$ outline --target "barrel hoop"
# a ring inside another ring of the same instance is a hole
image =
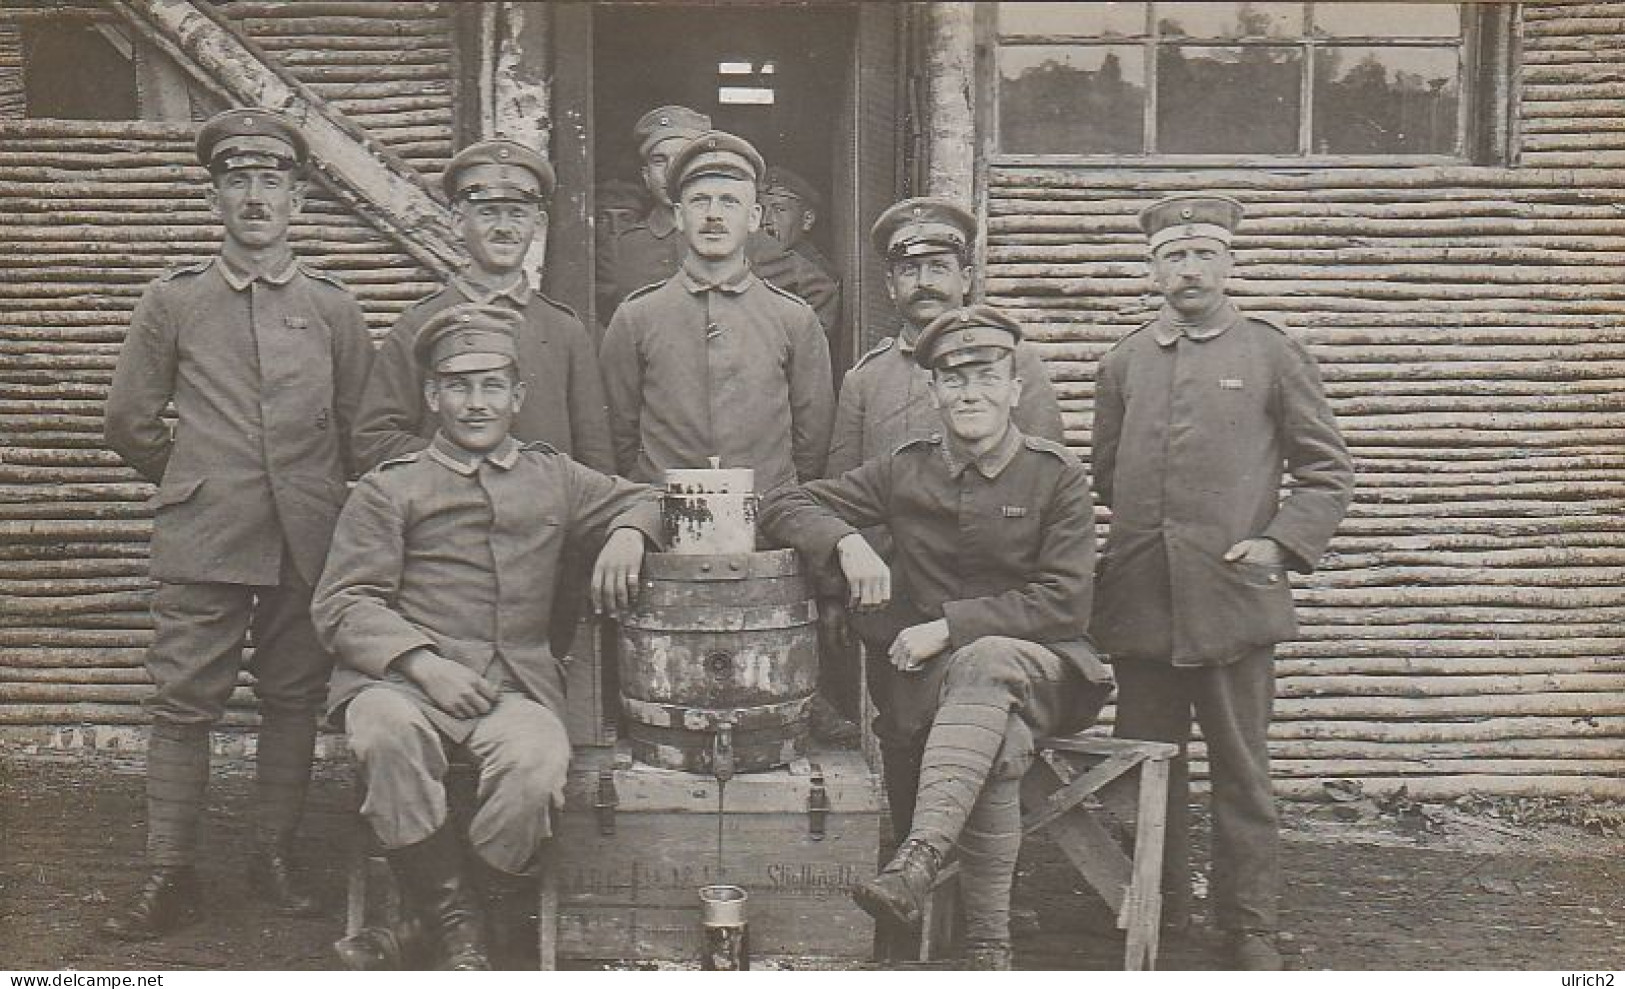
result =
[[[729,633],[791,629],[811,626],[817,619],[816,603],[810,599],[777,604],[739,607],[715,606],[711,607],[693,606],[681,611],[675,608],[663,608],[657,611],[639,609],[622,617],[621,626],[623,635],[630,630],[653,633],[695,632],[702,633]]]
[[[656,703],[622,695],[623,710],[632,721],[654,726],[679,728],[700,732],[713,732],[727,722],[736,730],[745,731],[782,726],[803,719],[812,700],[812,695],[777,703],[739,708],[713,709],[674,704]]]
[[[735,581],[758,578],[798,576],[801,572],[800,561],[795,549],[781,549],[738,554],[696,555],[669,553],[651,553],[644,558],[643,574],[646,579],[670,579],[696,582],[719,581]]]

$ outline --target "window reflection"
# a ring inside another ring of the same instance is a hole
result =
[[[1447,154],[1455,152],[1459,90],[1457,83],[1457,55],[1455,50],[1358,47],[1322,48],[1315,64],[1314,149],[1317,153],[1371,154]]]
[[[1453,38],[1461,33],[1461,14],[1457,4],[1421,3],[1322,2],[1314,5],[1313,18],[1316,35],[1336,37],[1374,37],[1411,38],[1424,37]]]
[[[1091,3],[1063,2],[1005,2],[998,6],[998,29],[1000,34],[1121,36],[1144,34],[1147,26],[1146,4],[1142,2],[1113,2]]]
[[[1164,36],[1175,36],[1199,39],[1281,38],[1302,36],[1304,28],[1304,5],[1300,3],[1267,2],[1251,3],[1229,3],[1206,2],[1183,4],[1157,4],[1157,34]]]
[[[1171,46],[1159,49],[1157,65],[1158,77],[1157,147],[1160,152],[1196,154],[1261,153],[1284,154],[1297,150],[1302,55],[1297,49],[1272,47],[1222,48]]]
[[[1144,57],[1141,49],[1129,46],[1101,46],[1085,48],[1062,46],[1029,46],[1002,51],[1000,59],[1000,139],[1002,148],[1019,154],[1070,153],[1095,154],[1141,152],[1144,105]]]

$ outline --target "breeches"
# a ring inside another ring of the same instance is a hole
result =
[[[243,665],[244,638],[251,633],[254,649],[248,668],[255,678],[254,690],[265,714],[314,714],[322,709],[333,660],[319,645],[308,611],[312,593],[285,563],[282,583],[271,588],[219,583],[159,584],[152,606],[155,624],[155,637],[147,655],[147,667],[157,689],[146,705],[156,724],[211,725],[220,720]]]
[[[470,822],[468,841],[480,858],[495,869],[512,874],[531,873],[542,841],[550,837],[552,808],[562,807],[571,747],[562,721],[548,708],[517,692],[503,691],[490,712],[478,719],[464,745],[479,763],[477,806]],[[366,784],[366,797],[361,810],[385,849],[393,850],[416,844],[443,828],[447,819],[445,739],[432,724],[421,701],[386,685],[365,688],[349,703],[345,717],[350,746]]]
[[[1191,734],[1193,712],[1206,744],[1212,785],[1212,901],[1216,925],[1225,930],[1274,930],[1277,924],[1277,899],[1280,882],[1279,827],[1270,778],[1267,735],[1275,693],[1273,649],[1265,646],[1223,666],[1182,668],[1158,662],[1126,661],[1113,664],[1120,688],[1115,732],[1116,736],[1178,744],[1182,750],[1171,771],[1164,881],[1170,897],[1170,913],[1188,907],[1189,861],[1189,802],[1187,761],[1183,753]]]

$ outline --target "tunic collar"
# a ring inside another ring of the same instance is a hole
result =
[[[431,458],[451,470],[463,476],[474,476],[483,460],[505,470],[511,469],[517,461],[520,448],[518,443],[510,434],[493,450],[484,454],[477,454],[462,448],[445,436],[444,432],[437,432],[428,449]]]
[[[905,356],[911,357],[917,345],[918,340],[923,328],[916,328],[905,320],[900,326],[895,338],[899,352]]]
[[[495,287],[484,286],[470,278],[466,271],[452,276],[451,281],[454,287],[470,301],[487,305],[499,299],[505,298],[511,301],[519,308],[523,308],[529,304],[532,292],[529,284],[522,273],[516,271],[509,282]]]
[[[738,266],[719,280],[713,281],[706,276],[692,269],[690,258],[685,258],[681,266],[680,275],[684,286],[692,295],[711,290],[717,290],[729,294],[739,294],[749,288],[755,277],[747,263],[740,259]]]
[[[958,480],[972,465],[987,480],[996,479],[1013,460],[1023,441],[1023,434],[1012,424],[1007,427],[1003,437],[997,445],[973,460],[962,460],[954,450],[955,441],[945,435],[940,447],[951,476]]]
[[[1188,320],[1168,305],[1164,305],[1152,323],[1152,331],[1158,344],[1165,347],[1173,345],[1182,335],[1198,342],[1212,339],[1226,332],[1243,318],[1231,300],[1225,299],[1212,310],[1193,319]]]
[[[293,252],[287,249],[277,258],[266,264],[256,266],[245,258],[233,256],[238,253],[228,244],[219,256],[221,272],[230,286],[236,291],[243,291],[257,279],[279,286],[287,284],[293,277],[299,266]]]

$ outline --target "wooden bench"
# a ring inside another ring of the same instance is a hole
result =
[[[1115,912],[1117,927],[1126,932],[1125,970],[1135,971],[1155,968],[1161,912],[1161,875],[1166,823],[1167,786],[1170,766],[1179,749],[1171,744],[1081,734],[1042,740],[1033,764],[1022,780],[1023,834],[1046,830],[1078,872]],[[958,926],[958,864],[951,864],[941,872],[923,911],[918,959],[928,962],[946,953]],[[1131,849],[1126,852],[1113,833],[1113,824],[1126,825],[1133,821]]]

